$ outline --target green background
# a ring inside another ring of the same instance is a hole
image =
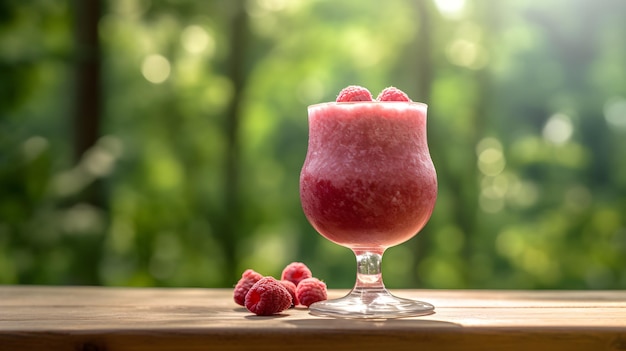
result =
[[[307,105],[332,100],[343,87],[353,84],[365,86],[375,94],[391,84],[429,105],[429,145],[439,178],[439,198],[431,220],[419,236],[386,252],[383,268],[386,285],[395,288],[626,289],[626,138],[626,2],[618,0],[463,0],[391,0],[387,1],[335,0],[113,0],[109,1],[7,0],[0,3],[0,284],[86,284],[120,286],[232,287],[245,268],[276,276],[290,261],[303,261],[331,288],[349,288],[355,280],[354,254],[316,234],[302,214],[298,194],[298,178],[307,148]]]

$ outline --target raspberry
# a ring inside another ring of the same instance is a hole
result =
[[[360,86],[352,85],[341,90],[335,102],[343,102],[364,101],[372,101],[373,99],[372,94],[365,88]]]
[[[297,299],[296,296],[296,285],[292,282],[288,280],[280,280],[279,282],[285,287],[291,296],[292,298],[292,306],[295,306],[299,304]]]
[[[281,280],[287,280],[293,282],[297,286],[301,280],[312,277],[312,273],[308,267],[304,263],[298,262],[292,262],[283,269],[281,276]]]
[[[290,294],[282,284],[274,278],[269,276],[261,279],[254,284],[249,290],[245,298],[245,306],[249,311],[258,315],[267,316],[275,314],[287,309],[292,305],[292,299]]]
[[[251,287],[258,281],[264,277],[260,274],[251,269],[247,269],[242,275],[242,276],[236,285],[234,291],[234,301],[241,306],[245,306],[245,299],[246,295]]]
[[[376,99],[379,101],[403,101],[410,102],[411,100],[406,93],[394,87],[388,87],[384,89],[383,89]]]
[[[299,303],[308,307],[315,302],[322,301],[327,299],[327,289],[325,283],[316,278],[308,278],[301,281],[297,286],[296,291],[296,295]]]

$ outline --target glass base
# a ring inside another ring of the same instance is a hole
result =
[[[428,315],[434,313],[434,306],[428,303],[394,296],[385,289],[360,288],[356,288],[347,295],[339,299],[327,300],[314,303],[309,308],[312,315],[342,318],[369,319],[386,319]]]

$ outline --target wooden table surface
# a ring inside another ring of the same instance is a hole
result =
[[[576,350],[626,350],[626,291],[547,291],[405,290],[393,291],[396,295],[423,300],[435,305],[436,313],[428,316],[387,320],[369,321],[322,318],[310,315],[305,308],[290,309],[279,315],[270,317],[257,317],[234,303],[231,289],[177,289],[77,287],[0,286],[0,350],[59,350],[102,351],[133,350],[322,350],[423,350]],[[329,291],[331,297],[341,297],[346,291]]]

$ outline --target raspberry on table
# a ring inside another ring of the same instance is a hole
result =
[[[300,304],[304,305],[308,307],[315,302],[322,301],[327,299],[327,288],[325,283],[316,278],[313,277],[302,280],[297,286],[296,291],[296,296]]]
[[[399,89],[394,87],[386,87],[388,88],[383,89],[376,99],[379,101],[403,101],[410,102],[411,100],[406,93],[405,93]]]
[[[344,102],[365,101],[372,101],[373,99],[372,95],[369,90],[363,87],[355,85],[351,85],[341,90],[339,94],[336,99],[336,102]]]
[[[257,315],[263,316],[267,316],[279,313],[291,307],[292,303],[292,297],[286,288],[278,281],[274,277],[264,277],[255,283],[249,290],[245,297],[245,307],[251,312]]]
[[[279,281],[287,290],[290,294],[292,298],[292,307],[298,305],[299,303],[296,296],[296,285],[292,282],[288,280],[279,280]]]
[[[281,276],[281,280],[286,280],[290,281],[296,285],[296,286],[304,279],[312,277],[312,272],[304,263],[300,262],[292,262],[283,269]]]
[[[245,299],[246,295],[251,287],[257,282],[263,278],[263,275],[251,269],[247,269],[242,275],[240,279],[237,283],[234,290],[234,301],[241,306],[245,306]]]

